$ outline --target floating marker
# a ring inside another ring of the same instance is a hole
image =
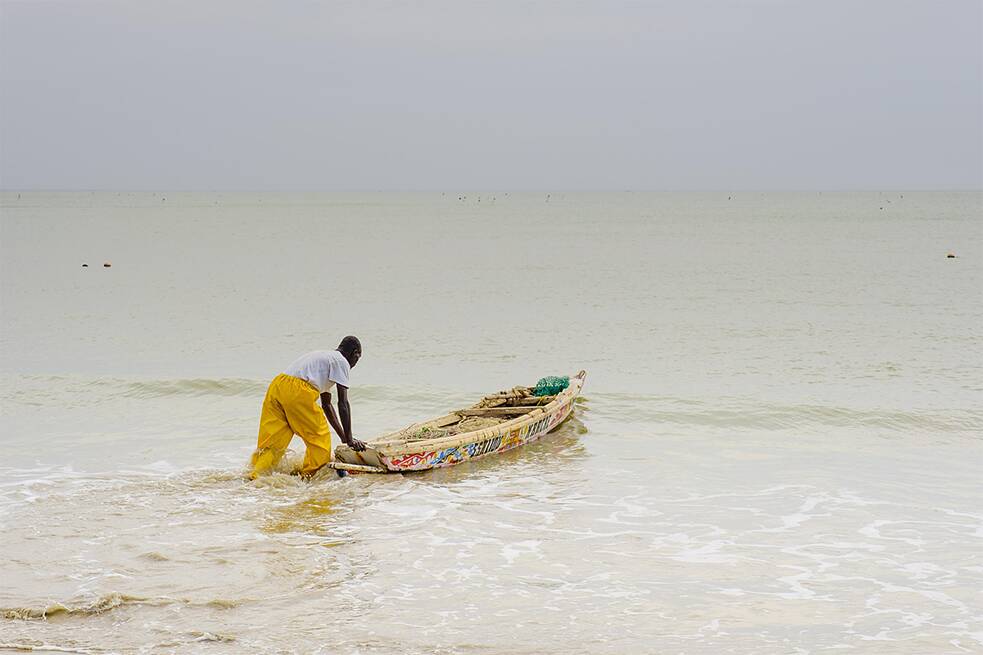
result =
[[[112,266],[111,262],[107,262],[109,261],[105,262],[104,261],[103,267],[108,268]]]

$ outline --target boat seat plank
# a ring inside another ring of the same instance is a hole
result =
[[[541,409],[541,406],[502,407],[475,408],[462,410],[458,412],[461,416],[511,416],[525,414],[537,409]]]
[[[460,413],[451,413],[437,419],[426,424],[436,428],[441,428],[458,423],[462,417]]]
[[[527,406],[544,405],[548,404],[554,400],[557,396],[540,396],[539,397],[533,396],[514,399],[516,404],[510,406],[516,407]]]

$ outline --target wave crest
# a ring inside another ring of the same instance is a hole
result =
[[[205,606],[220,609],[230,609],[239,606],[241,601],[230,599],[214,599],[206,601],[196,601],[163,597],[147,598],[118,593],[110,593],[84,603],[74,605],[59,603],[55,603],[41,607],[24,607],[0,608],[0,617],[6,620],[39,621],[58,615],[83,616],[92,616],[102,614],[126,605],[138,605],[161,606],[176,604],[190,606]]]
[[[659,425],[729,429],[774,431],[839,428],[854,428],[892,433],[957,434],[978,435],[983,429],[983,412],[970,409],[923,409],[872,408],[867,409],[815,404],[780,404],[741,399],[723,399],[717,402],[627,394],[597,393],[582,398],[583,409],[604,416],[619,415]]]
[[[235,378],[221,378],[217,379],[199,378],[190,379],[158,380],[127,382],[122,395],[126,397],[143,398],[149,398],[186,395],[211,395],[230,396],[263,394],[266,388],[265,384],[254,380]]]

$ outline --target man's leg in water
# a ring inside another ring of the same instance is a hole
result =
[[[285,384],[284,375],[280,375],[271,382],[263,403],[256,450],[252,455],[250,479],[255,479],[259,474],[267,472],[276,466],[284,454],[295,432],[287,420],[280,398]]]
[[[284,407],[289,424],[295,429],[297,434],[305,441],[306,451],[300,474],[305,477],[309,477],[332,460],[331,443],[331,433],[323,410],[318,403],[319,393],[312,386],[306,389],[299,389],[294,401]]]

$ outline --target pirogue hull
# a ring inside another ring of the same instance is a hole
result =
[[[352,472],[393,473],[425,470],[444,467],[501,453],[534,441],[558,427],[571,413],[585,381],[586,371],[581,371],[570,380],[567,388],[554,396],[534,397],[530,387],[519,387],[487,396],[473,406],[409,426],[401,430],[366,442],[366,450],[357,452],[344,445],[336,447],[333,468]],[[490,423],[496,420],[501,422],[472,430],[467,426],[482,422]]]

